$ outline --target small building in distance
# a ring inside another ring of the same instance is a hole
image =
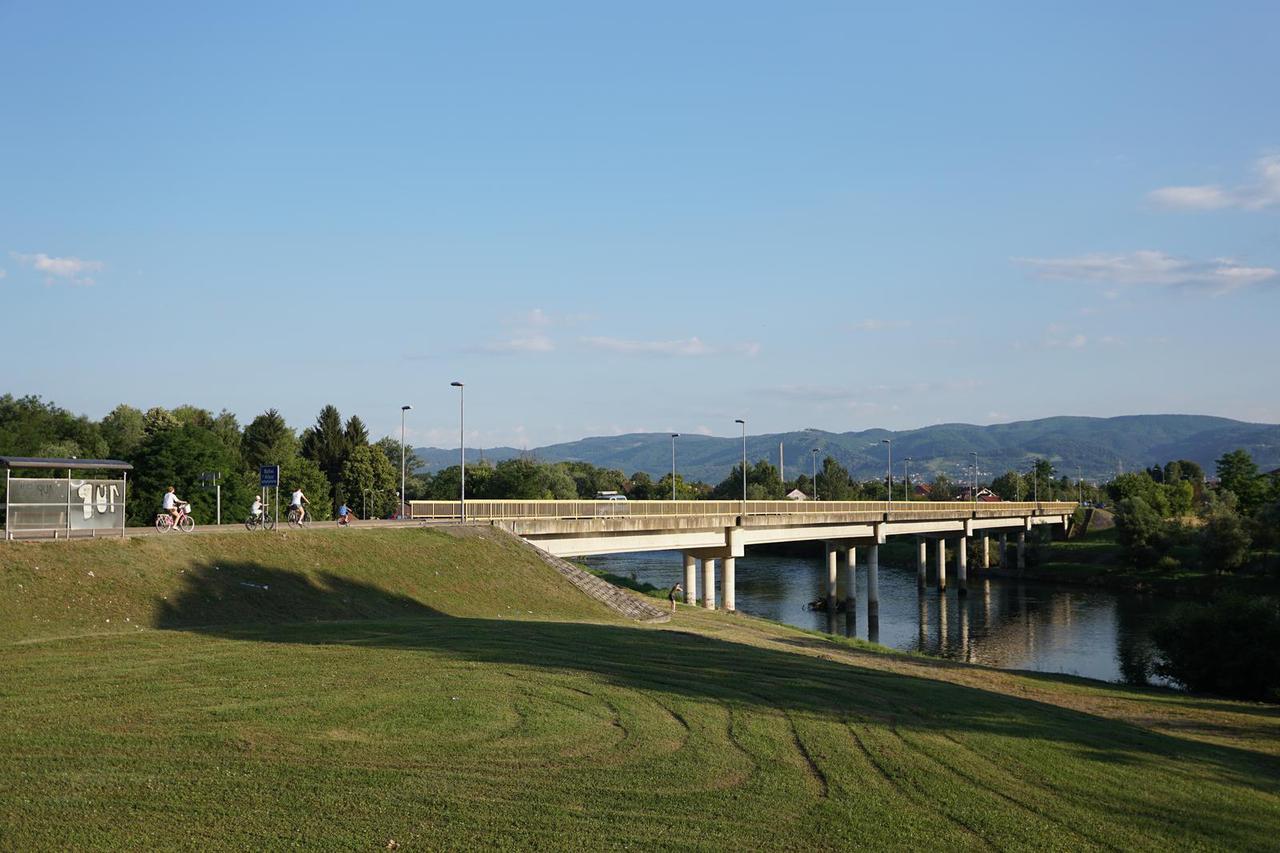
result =
[[[1003,499],[988,488],[984,487],[978,490],[976,498],[976,502],[999,502]],[[975,500],[971,488],[964,488],[955,499],[961,501],[971,501]]]
[[[804,501],[809,500],[809,497],[802,491],[797,488],[787,493],[785,497],[789,500],[798,501]]]

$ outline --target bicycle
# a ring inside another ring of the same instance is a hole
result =
[[[257,515],[251,515],[247,518],[244,523],[247,530],[252,531],[260,529],[269,530],[274,530],[276,526],[275,518],[270,517],[265,511]]]
[[[178,506],[179,513],[176,519],[166,512],[158,513],[155,520],[155,526],[158,532],[163,532],[175,529],[188,533],[194,530],[195,524],[194,520],[189,513],[189,505]]]
[[[289,524],[295,527],[306,528],[310,526],[311,520],[311,512],[301,512],[295,507],[291,507],[288,513],[287,519]]]

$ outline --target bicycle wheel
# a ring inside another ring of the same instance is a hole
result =
[[[262,521],[262,527],[269,531],[274,530],[276,526],[276,520],[272,517],[268,516],[264,514]]]
[[[245,520],[244,525],[248,531],[253,531],[260,523],[257,518],[251,516]]]
[[[178,525],[179,530],[183,532],[188,533],[194,530],[195,524],[194,519],[190,516],[183,515],[179,520]]]
[[[158,514],[155,521],[155,526],[158,532],[165,532],[171,527],[171,520],[170,516],[163,514]]]
[[[300,517],[297,511],[291,509],[288,513],[287,519],[289,524],[294,527],[301,525]]]

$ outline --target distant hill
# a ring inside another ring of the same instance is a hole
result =
[[[861,480],[884,474],[886,462],[885,438],[892,439],[895,479],[902,476],[904,458],[910,458],[910,473],[930,479],[940,472],[958,480],[968,476],[972,452],[978,452],[980,475],[985,478],[1013,469],[1026,470],[1035,457],[1050,459],[1059,472],[1074,477],[1078,466],[1087,480],[1108,480],[1119,470],[1129,471],[1180,458],[1195,461],[1212,473],[1215,458],[1239,447],[1250,452],[1263,470],[1280,467],[1280,425],[1248,423],[1225,418],[1191,415],[1137,415],[1108,418],[1056,417],[986,426],[954,423],[900,431],[876,429],[842,433],[807,430],[747,437],[748,459],[766,458],[777,466],[782,443],[788,477],[811,470],[811,449],[817,447],[820,460],[829,454]],[[511,447],[468,449],[468,461],[500,461],[524,454],[543,461],[579,460],[629,473],[644,471],[657,478],[670,470],[670,439],[668,433],[642,433],[614,436],[594,437],[522,451]],[[677,441],[679,473],[686,478],[714,483],[722,480],[741,457],[741,439],[683,434]],[[456,464],[458,449],[422,448],[415,450],[430,471]]]

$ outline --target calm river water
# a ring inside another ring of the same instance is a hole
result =
[[[873,640],[887,646],[1003,668],[1065,673],[1103,680],[1140,684],[1161,682],[1148,675],[1153,649],[1147,632],[1154,619],[1170,606],[1168,599],[990,576],[971,568],[969,595],[961,598],[953,587],[940,596],[932,569],[924,596],[917,592],[915,566],[882,561],[879,573],[880,605],[878,627],[869,625],[866,610],[866,571],[860,562],[857,573],[858,605],[856,616],[807,610],[806,604],[825,595],[826,573],[819,545],[812,559],[750,553],[736,562],[736,602],[739,610],[801,627]],[[585,565],[666,588],[683,579],[679,552],[654,552],[584,558]],[[846,570],[840,565],[838,597],[846,598]]]

